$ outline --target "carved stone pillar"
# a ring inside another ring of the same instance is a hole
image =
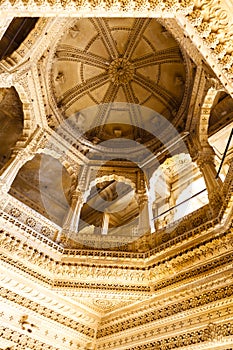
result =
[[[157,219],[158,213],[158,204],[154,201],[152,205],[153,219],[153,223],[155,230],[158,229],[158,217]]]
[[[76,234],[77,234],[79,225],[81,211],[84,201],[83,195],[82,192],[76,189],[73,194],[72,196],[70,209],[69,210],[63,224],[63,233],[62,238],[66,240],[66,241],[72,236]]]
[[[150,222],[148,206],[148,199],[146,195],[145,194],[143,195],[139,195],[138,199],[139,211],[139,225],[138,230],[140,235],[145,233],[149,231],[150,229]]]
[[[155,210],[154,211],[155,206],[155,202],[154,204],[151,200],[148,200],[148,212],[150,227],[150,231],[153,232],[155,231],[155,222],[154,217],[156,216],[154,212]]]
[[[107,235],[108,231],[109,223],[110,215],[108,214],[110,213],[104,212],[103,216],[102,229],[101,234],[103,235]]]
[[[94,233],[94,234],[99,235],[101,234],[102,227],[101,226],[102,224],[101,217],[97,217],[95,222]]]
[[[214,159],[214,153],[213,148],[209,147],[204,149],[198,154],[197,163],[203,175],[205,182],[208,194],[209,201],[211,206],[216,209],[220,207],[222,203],[221,189],[222,183],[221,179],[220,178],[216,178],[217,172],[215,168]]]
[[[78,178],[79,189],[84,192],[85,191],[89,188],[90,183],[91,179],[91,171],[90,173],[91,168],[87,165],[83,165],[79,172],[79,180]]]
[[[175,209],[171,209],[171,208],[175,207],[176,203],[176,200],[174,195],[174,191],[172,189],[170,192],[170,197],[168,199],[169,211],[166,217],[169,222],[172,222],[174,219]]]

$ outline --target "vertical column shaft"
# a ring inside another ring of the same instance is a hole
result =
[[[150,222],[148,206],[148,199],[146,195],[145,194],[141,196],[140,196],[138,201],[139,205],[139,233],[141,234],[146,233],[149,229],[150,231]]]
[[[217,172],[215,168],[214,159],[214,153],[213,149],[209,146],[209,147],[200,152],[198,156],[197,163],[203,175],[205,182],[208,194],[209,202],[211,206],[214,211],[218,211],[222,204],[222,200],[221,191],[222,182],[220,178],[218,177],[217,179]]]
[[[71,235],[72,235],[78,232],[81,210],[84,202],[82,193],[80,191],[76,190],[75,191],[72,196],[70,209],[69,210],[63,224],[63,230],[64,232],[65,230],[67,239],[71,237]]]
[[[102,235],[107,235],[108,231],[109,223],[109,213],[105,212],[104,211],[102,226]]]
[[[198,156],[197,163],[203,175],[205,181],[208,194],[210,194],[220,188],[222,184],[222,182],[220,178],[216,178],[217,172],[215,168],[214,159],[214,154],[213,150],[210,148],[206,151],[200,152]]]
[[[153,207],[153,201],[152,203],[149,199],[148,201],[148,215],[149,219],[150,227],[151,232],[154,232],[155,230],[154,214]]]

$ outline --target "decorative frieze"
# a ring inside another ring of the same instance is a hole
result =
[[[27,347],[33,350],[59,350],[61,349],[47,344],[38,340],[31,338],[29,335],[25,334],[21,334],[21,333],[6,327],[2,326],[0,328],[0,334],[3,339],[9,340],[13,340],[17,345],[17,349],[22,350],[23,350]]]
[[[97,338],[102,338],[119,332],[123,332],[146,324],[149,328],[149,323],[161,320],[167,317],[175,316],[178,318],[180,312],[184,318],[185,316],[185,312],[190,311],[196,308],[200,308],[199,312],[204,311],[203,307],[211,303],[222,300],[226,298],[230,298],[232,294],[233,290],[231,286],[227,286],[222,288],[216,289],[209,292],[203,293],[181,301],[176,303],[165,306],[159,308],[155,306],[153,311],[140,312],[139,315],[132,315],[123,321],[118,321],[116,318],[114,323],[110,320],[111,324],[103,324],[100,328],[97,333]]]
[[[164,350],[177,348],[182,347],[193,346],[196,344],[201,344],[205,342],[209,342],[212,347],[212,340],[210,332],[210,326],[208,324],[206,328],[205,328],[190,332],[188,332],[171,337],[166,338],[159,340],[151,341],[146,344],[128,347],[124,347],[124,349],[129,350],[142,350],[146,349],[153,350]],[[226,323],[218,324],[215,325],[215,330],[218,336],[222,338],[228,337],[233,335],[233,324],[230,322]],[[119,349],[119,346],[124,342],[121,340],[119,341],[106,343],[98,348],[102,350],[107,349]],[[138,336],[134,336],[130,339],[131,342],[143,339],[144,334],[142,335],[138,334]]]
[[[1,287],[0,291],[0,295],[1,297],[18,304],[23,306],[43,316],[61,324],[87,336],[91,338],[94,336],[94,329],[92,329],[84,324],[76,322],[63,315],[59,314],[53,310],[43,306],[37,303],[19,295],[9,290],[2,288]]]
[[[93,281],[97,278],[102,289],[126,290],[144,293],[148,293],[153,284],[153,291],[161,289],[184,280],[193,279],[194,277],[217,268],[222,265],[229,264],[232,260],[231,254],[227,254],[228,250],[231,250],[233,245],[233,233],[230,229],[226,234],[221,236],[217,239],[213,239],[209,242],[201,245],[190,252],[186,253],[162,263],[158,263],[148,269],[132,268],[129,269],[124,267],[120,269],[113,266],[103,265],[94,267],[83,264],[62,263],[54,260],[32,248],[26,244],[22,244],[19,240],[15,240],[8,234],[2,232],[1,243],[2,248],[7,249],[9,252],[14,253],[14,258],[18,257],[22,262],[20,263],[24,270],[31,269],[31,263],[35,268],[34,275],[39,274],[35,271],[40,271],[39,280],[43,276],[42,280],[46,281],[47,276],[54,276],[53,287],[69,288],[73,287],[84,288],[88,286],[95,289],[96,287]],[[119,284],[114,286],[113,280]],[[217,257],[221,252],[221,258]],[[199,261],[203,263],[199,267]],[[42,271],[46,271],[44,277]],[[79,281],[81,275],[82,282]]]

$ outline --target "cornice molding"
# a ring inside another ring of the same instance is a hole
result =
[[[103,344],[99,345],[99,349],[104,350],[104,349],[135,350],[141,350],[148,349],[152,350],[159,349],[164,350],[176,348],[180,348],[188,346],[190,350],[196,345],[200,346],[206,345],[207,350],[211,347],[212,350],[214,347],[212,337],[211,339],[212,324],[211,324],[197,330],[189,331],[185,333],[178,333],[180,334],[175,336],[169,337],[163,337],[162,339],[158,339],[158,329],[155,330],[150,333],[152,340],[156,334],[158,340],[153,340],[145,344],[144,342],[146,334],[146,332],[140,333],[127,338],[126,341],[131,341],[131,345],[125,344],[125,339],[123,339],[107,342]],[[214,324],[214,330],[226,345],[228,342],[231,346],[231,337],[233,333],[233,325],[230,321],[226,323]],[[217,341],[214,343],[216,346],[222,343]],[[166,330],[169,327],[165,327]]]

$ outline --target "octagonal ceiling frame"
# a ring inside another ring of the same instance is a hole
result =
[[[232,41],[232,21],[227,13],[228,6],[225,0],[220,3],[216,0],[213,0],[207,3],[201,3],[196,0],[193,1],[173,0],[169,3],[159,0],[155,3],[149,0],[137,2],[133,0],[124,1],[118,0],[114,4],[105,2],[96,2],[90,0],[80,4],[73,1],[67,2],[54,1],[48,2],[45,0],[41,4],[24,1],[20,3],[16,2],[12,4],[6,0],[2,0],[0,7],[3,16],[32,16],[51,17],[55,16],[90,17],[105,17],[109,16],[116,17],[120,15],[122,17],[145,17],[168,18],[175,18],[179,24],[195,44],[202,55],[207,61],[224,85],[228,89],[230,94],[233,94],[232,81],[232,54],[219,48],[218,52],[211,52],[209,48],[215,46],[225,33],[226,39],[225,43],[229,45]],[[219,28],[224,33],[218,33]],[[224,74],[222,71],[223,67],[225,70]]]

